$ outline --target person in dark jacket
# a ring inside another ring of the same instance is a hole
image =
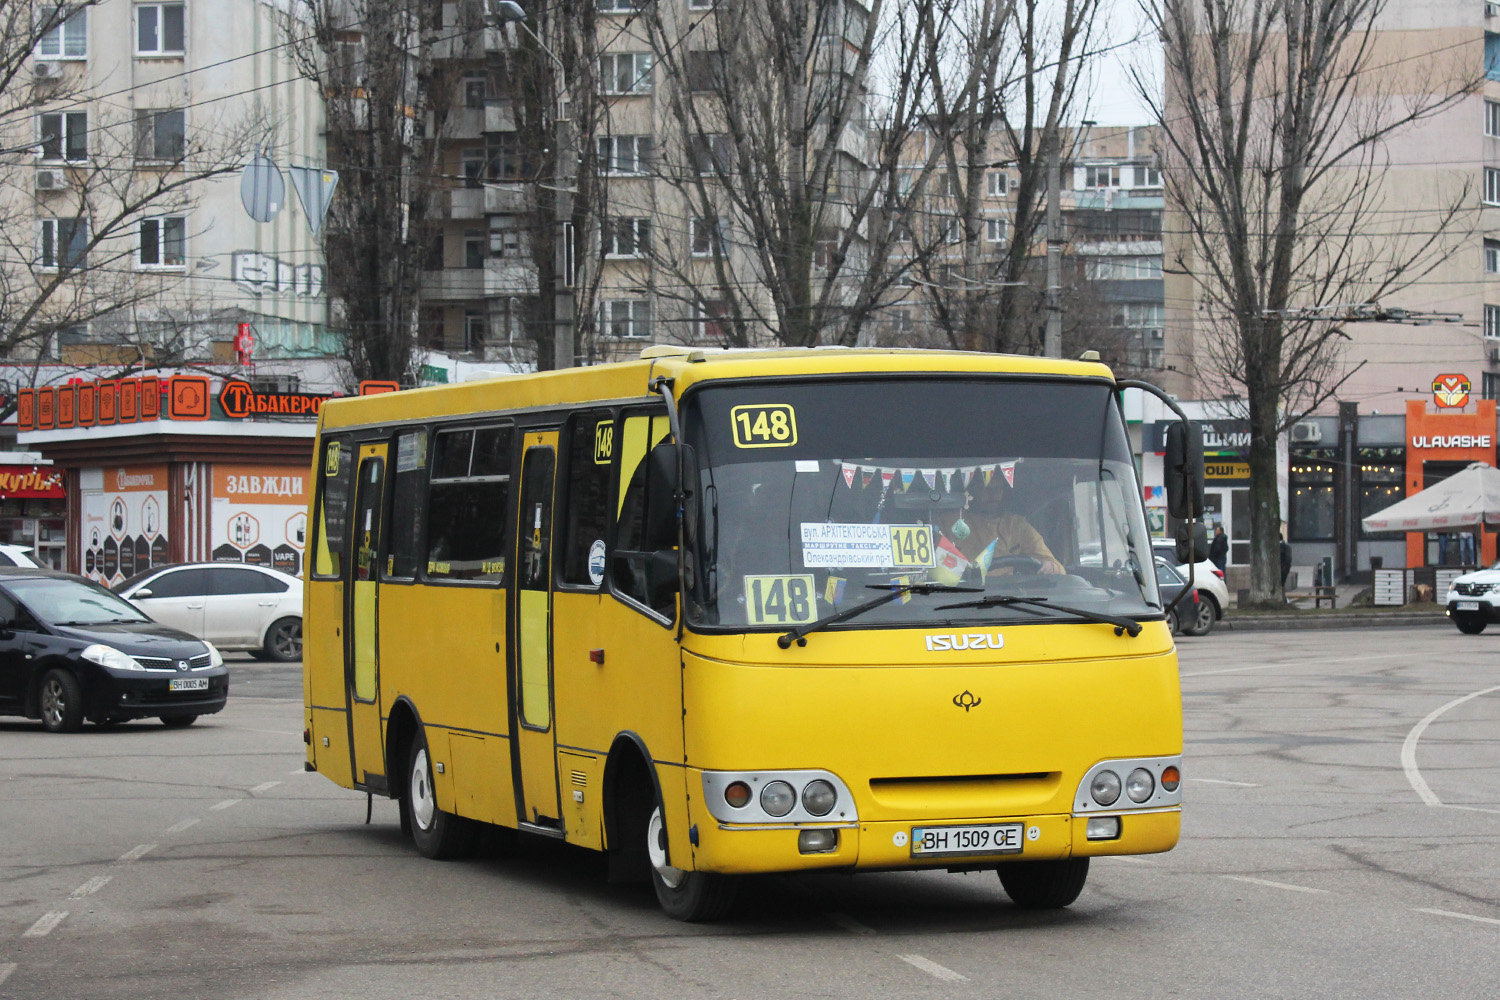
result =
[[[1214,536],[1209,547],[1209,557],[1212,562],[1221,572],[1225,570],[1227,562],[1228,540],[1222,525],[1216,525]]]
[[[1282,586],[1285,592],[1286,582],[1290,572],[1292,564],[1292,555],[1291,548],[1284,537],[1280,542],[1280,562]]]

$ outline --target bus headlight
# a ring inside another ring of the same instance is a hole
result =
[[[1155,791],[1155,780],[1148,770],[1141,768],[1137,768],[1130,773],[1126,781],[1125,789],[1128,796],[1133,802],[1142,803],[1148,800]]]
[[[808,783],[803,789],[801,799],[804,809],[809,813],[815,816],[825,816],[832,810],[837,800],[837,794],[832,785],[825,780],[819,779]]]
[[[763,810],[768,814],[774,817],[783,817],[790,813],[797,800],[796,793],[790,784],[784,781],[774,781],[767,784],[763,789],[760,796],[760,803]]]
[[[1103,806],[1109,806],[1116,802],[1121,792],[1121,781],[1117,774],[1109,770],[1103,770],[1096,774],[1090,786],[1090,794],[1096,803]]]

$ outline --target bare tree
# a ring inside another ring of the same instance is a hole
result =
[[[1164,44],[1166,79],[1165,100],[1137,80],[1162,126],[1168,149],[1166,190],[1184,234],[1165,266],[1191,276],[1205,327],[1198,375],[1212,391],[1243,394],[1250,426],[1252,597],[1259,602],[1281,598],[1276,441],[1282,430],[1334,395],[1353,370],[1340,357],[1344,337],[1337,323],[1320,317],[1320,307],[1376,301],[1415,283],[1442,260],[1471,195],[1466,186],[1434,209],[1434,221],[1417,233],[1388,224],[1383,183],[1389,140],[1403,129],[1448,108],[1471,92],[1478,80],[1456,60],[1422,59],[1419,71],[1401,61],[1382,64],[1380,20],[1387,0],[1142,0],[1142,9]]]
[[[104,102],[94,101],[82,75],[65,64],[51,64],[45,75],[34,66],[38,55],[69,43],[72,22],[79,28],[90,6],[54,0],[38,0],[33,4],[12,4],[0,9],[0,357],[43,361],[63,335],[92,322],[158,301],[184,281],[183,273],[136,269],[148,233],[155,233],[160,253],[180,253],[188,232],[143,229],[149,216],[186,220],[201,184],[239,169],[255,141],[274,141],[275,124],[255,108],[235,118],[205,116],[189,131],[179,110],[111,113]],[[149,336],[133,330],[123,338]]]

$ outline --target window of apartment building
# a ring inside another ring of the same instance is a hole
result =
[[[1158,187],[1162,185],[1160,169],[1151,165],[1137,165],[1134,169],[1134,187]]]
[[[941,196],[955,197],[959,194],[957,176],[946,171],[934,173],[928,193]]]
[[[142,219],[140,223],[137,262],[142,267],[179,268],[185,264],[185,243],[186,221],[184,216],[161,216]]]
[[[645,173],[650,169],[652,154],[652,137],[648,135],[601,136],[597,140],[597,155],[601,171],[614,174],[634,174]]]
[[[1485,72],[1487,77],[1492,80],[1500,80],[1500,34],[1492,32],[1485,32]]]
[[[88,228],[86,218],[40,219],[38,250],[38,265],[45,269],[71,270],[87,265]]]
[[[185,5],[181,3],[158,3],[136,5],[137,44],[136,51],[138,55],[169,55],[182,54],[185,49]]]
[[[1120,183],[1120,166],[1088,166],[1084,168],[1086,188],[1103,188],[1118,187]]]
[[[598,10],[604,12],[628,12],[638,10],[645,6],[645,0],[596,0]]]
[[[650,252],[650,230],[651,220],[647,217],[633,217],[617,216],[604,219],[601,224],[601,241],[606,257],[644,257]]]
[[[1332,540],[1335,536],[1335,491],[1334,480],[1337,457],[1336,448],[1299,450],[1292,452],[1289,465],[1289,539],[1300,541]]]
[[[1484,131],[1486,136],[1500,138],[1500,102],[1489,100],[1485,100],[1485,126]]]
[[[136,154],[138,159],[174,162],[183,158],[185,147],[185,112],[179,109],[139,110],[135,114]]]
[[[1500,168],[1486,167],[1484,174],[1484,201],[1488,204],[1500,204]]]
[[[1482,376],[1482,398],[1490,400],[1500,399],[1500,374],[1485,372]]]
[[[1143,302],[1126,302],[1115,304],[1112,325],[1132,329],[1161,329],[1164,324],[1164,307],[1163,303]]]
[[[1483,334],[1485,338],[1500,339],[1500,306],[1485,304],[1484,311]]]
[[[714,9],[718,4],[719,0],[689,0],[688,5],[689,9],[696,10],[705,10]]]
[[[627,339],[640,339],[649,338],[651,334],[651,302],[647,299],[614,299],[601,301],[601,326],[606,336]]]
[[[460,169],[466,188],[479,188],[482,184],[486,158],[484,149],[479,147],[460,149]]]
[[[839,250],[839,241],[828,239],[815,241],[814,250],[814,264],[817,268],[827,270],[841,266],[843,258]]]
[[[1483,239],[1483,256],[1485,272],[1491,274],[1500,274],[1500,240],[1490,239]]]
[[[487,75],[482,72],[470,72],[465,74],[462,80],[462,90],[464,106],[468,108],[484,108],[487,95]]]
[[[723,51],[689,51],[686,55],[686,75],[690,91],[695,92],[712,92],[719,89],[724,79],[724,55]]]
[[[488,327],[486,315],[482,310],[466,309],[464,317],[464,351],[472,352],[481,350],[487,339]]]
[[[87,159],[87,116],[85,112],[67,112],[40,115],[41,159],[45,161],[79,162]]]
[[[468,269],[483,268],[488,244],[487,234],[483,231],[470,229],[464,231],[463,243],[464,251],[464,267]]]
[[[608,53],[599,57],[599,82],[601,92],[607,94],[626,94],[649,93],[652,88],[652,54],[648,52]]]
[[[689,152],[695,169],[699,175],[713,175],[717,173],[733,174],[734,160],[734,149],[730,135],[723,133],[700,133],[692,137]]]
[[[44,34],[38,41],[35,51],[35,57],[39,59],[79,59],[87,57],[87,7],[80,7],[69,15],[67,19]]]
[[[998,244],[1002,244],[1006,242],[1008,230],[1008,220],[1004,218],[990,217],[985,220],[985,236],[986,242]]]
[[[1161,257],[1147,255],[1123,257],[1099,257],[1086,260],[1085,275],[1089,280],[1137,280],[1160,279],[1163,275]]]
[[[487,136],[486,143],[489,179],[493,181],[514,181],[530,179],[534,172],[533,164],[522,143],[520,134],[515,132],[499,132]]]
[[[729,229],[729,219],[721,217],[717,219],[693,218],[690,225],[690,241],[691,255],[697,257],[709,257],[717,253],[722,256],[727,254],[727,236]]]
[[[717,299],[699,303],[696,308],[693,329],[694,339],[700,341],[711,340],[722,341],[725,337],[725,330],[720,320],[727,315],[728,307],[726,300]]]
[[[911,336],[915,330],[910,308],[901,307],[890,309],[887,313],[885,319],[887,330],[899,342]]]
[[[496,215],[489,218],[489,251],[491,257],[520,257],[526,252],[526,246],[517,216],[512,215]]]
[[[1001,171],[988,171],[986,177],[987,195],[991,197],[1002,197],[1006,195],[1008,187],[1007,175]]]

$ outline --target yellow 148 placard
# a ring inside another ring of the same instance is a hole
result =
[[[735,444],[739,448],[789,447],[797,444],[797,428],[794,408],[787,404],[736,405],[730,412]]]
[[[745,575],[744,582],[747,622],[753,625],[790,625],[805,624],[816,620],[817,614],[813,574],[799,575]]]

